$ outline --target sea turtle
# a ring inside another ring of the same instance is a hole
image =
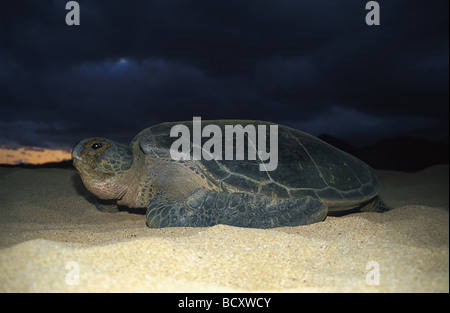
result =
[[[165,123],[150,127],[139,133],[128,146],[104,138],[90,138],[80,141],[73,149],[73,161],[87,189],[101,199],[116,199],[118,204],[134,208],[146,208],[146,222],[148,227],[155,228],[171,226],[187,227],[201,227],[222,224],[245,227],[266,228],[303,225],[323,221],[329,212],[360,208],[381,212],[389,209],[378,196],[379,183],[374,172],[367,164],[311,135],[292,128],[268,122],[235,120],[204,121],[216,125],[223,131],[226,125],[267,125],[278,125],[278,166],[274,171],[261,170],[259,165],[264,164],[258,152],[256,160],[174,159],[170,153],[171,146],[178,138],[169,136],[173,126],[185,125],[193,131],[193,121]],[[248,133],[244,133],[246,147],[257,143],[248,142]],[[208,138],[202,138],[203,145]]]

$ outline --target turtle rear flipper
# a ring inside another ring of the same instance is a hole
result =
[[[382,200],[380,196],[376,196],[373,200],[366,204],[361,207],[360,210],[362,212],[370,212],[383,213],[392,210],[393,208],[388,205]]]
[[[324,220],[327,213],[327,207],[320,201],[311,197],[289,200],[283,200],[273,199],[263,195],[247,193],[233,193],[212,191],[199,188],[190,194],[185,201],[178,201],[156,196],[151,202],[147,212],[147,226],[154,228],[171,226],[180,227],[204,227],[221,224],[243,227],[270,228],[285,226],[295,226],[309,224]]]

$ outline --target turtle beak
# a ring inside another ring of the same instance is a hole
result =
[[[81,141],[73,148],[72,155],[73,160],[75,160],[82,161],[81,154],[84,151],[86,142],[90,139],[85,139]]]

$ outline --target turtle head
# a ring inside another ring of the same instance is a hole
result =
[[[127,190],[128,181],[132,175],[131,170],[133,163],[133,153],[129,147],[104,138],[89,138],[81,141],[73,148],[72,156],[74,165],[78,171],[86,188],[91,192],[100,198],[105,200],[112,199],[121,199]]]

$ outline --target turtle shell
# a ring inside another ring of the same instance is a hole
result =
[[[378,194],[379,184],[374,172],[367,164],[311,135],[292,128],[268,122],[240,120],[220,120],[208,121],[201,121],[202,128],[210,124],[219,126],[222,132],[222,151],[225,151],[225,125],[235,125],[239,124],[244,127],[248,125],[266,125],[267,146],[269,149],[270,131],[270,125],[278,125],[278,167],[272,171],[260,170],[260,164],[264,163],[256,153],[256,160],[247,160],[248,135],[244,132],[245,160],[192,160],[212,182],[225,190],[229,190],[233,192],[245,192],[261,194],[278,199],[290,199],[311,196],[324,202],[331,211],[348,208],[372,199]],[[181,124],[187,126],[190,131],[191,159],[192,155],[193,121],[165,123],[153,126],[144,130],[136,136],[130,144],[132,148],[138,142],[141,150],[146,154],[169,157],[172,143],[180,137],[170,137],[170,132],[173,126]],[[201,139],[202,145],[211,138],[206,137]]]

